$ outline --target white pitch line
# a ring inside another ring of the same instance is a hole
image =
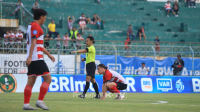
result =
[[[152,102],[157,102],[155,103],[139,103],[142,104],[160,104],[175,105],[179,105],[194,106],[200,106],[200,105],[193,105],[179,104],[169,104],[169,102],[167,101],[151,100],[136,100],[124,99],[124,100],[136,102],[142,101],[143,102],[147,102],[151,101]],[[13,99],[9,98],[0,98],[1,101],[0,101],[1,102],[20,102],[15,100],[19,99],[17,100],[25,99],[23,98],[11,98]],[[108,99],[104,100],[107,101],[105,100],[110,101],[115,101],[113,102],[103,102],[106,103],[114,103],[127,104],[131,104],[127,102],[128,103],[122,102],[121,103],[119,99],[118,101],[120,102],[115,102],[118,100]],[[47,99],[52,99],[56,100],[58,99],[52,98],[44,98]],[[2,101],[3,100],[12,100],[10,101]],[[36,98],[32,100],[37,100],[37,98]],[[65,101],[66,102],[68,102],[66,98]],[[58,100],[60,100],[59,98]],[[62,100],[64,100],[63,98]]]
[[[169,102],[167,101],[156,101],[159,103],[150,103],[153,104],[165,104]]]
[[[200,106],[200,105],[188,105],[191,106]]]

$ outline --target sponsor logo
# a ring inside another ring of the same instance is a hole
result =
[[[17,61],[23,58],[20,58],[24,56],[20,55],[19,58],[16,58],[8,60],[4,60],[4,67],[1,68],[3,68],[1,73],[9,74],[22,73],[27,73],[27,70],[26,61]]]
[[[136,87],[135,83],[135,79],[131,77],[125,77],[127,84],[127,89],[122,91],[132,92],[136,92],[136,90],[135,85]]]
[[[196,78],[192,78],[193,92],[200,92],[200,79]]]
[[[178,92],[182,92],[184,89],[184,85],[182,81],[180,80],[182,79],[180,79],[176,81],[176,87]]]
[[[37,30],[34,30],[33,33],[35,36],[37,34]]]
[[[84,79],[84,76],[82,75],[52,75],[52,81],[49,87],[48,91],[51,92],[74,92],[72,91],[82,92],[84,91],[84,87],[86,83]],[[125,92],[125,91],[130,92],[136,92],[135,85],[135,79],[131,77],[126,77],[127,85],[128,85],[126,90],[122,90]],[[103,84],[97,81],[100,80],[102,80],[102,77],[96,77],[97,83],[98,85],[99,87],[100,92],[102,89],[101,90],[102,85],[99,85],[99,84]],[[95,91],[91,82],[90,81],[90,85],[88,91],[89,92],[93,92]]]
[[[106,94],[106,98],[116,99],[120,99],[121,98],[117,95],[110,92],[107,92]],[[86,96],[84,97],[89,98],[94,98],[96,95],[96,93],[88,93],[84,95]],[[72,98],[73,96],[73,98],[77,98],[78,94],[79,95],[81,94],[76,91],[74,91],[73,94]],[[125,98],[123,99],[127,99],[127,93],[123,92],[123,94],[121,91],[121,95]]]
[[[62,74],[66,74],[67,70],[66,72],[66,67],[64,65],[62,61],[60,61],[60,62],[55,64],[54,69],[51,70],[51,73],[58,73],[58,65],[59,67],[59,73]]]
[[[162,78],[157,78],[157,88],[158,90],[162,90],[162,91],[166,92],[173,89],[172,84],[172,80],[170,79],[165,78],[164,80],[164,78],[160,79]]]
[[[15,92],[17,87],[17,83],[15,77],[11,74],[0,74],[0,92],[4,93],[5,92]]]
[[[121,74],[121,64],[109,63],[107,65],[108,69],[114,70],[115,71]]]
[[[152,79],[150,78],[141,78],[141,83],[142,91],[146,92],[150,92],[153,91],[153,85],[152,87],[153,83],[152,85]]]

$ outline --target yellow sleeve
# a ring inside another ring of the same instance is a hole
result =
[[[93,47],[88,47],[88,52],[94,52],[94,51]]]
[[[50,28],[51,23],[49,23],[48,28]]]

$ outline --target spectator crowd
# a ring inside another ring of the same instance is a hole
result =
[[[80,17],[76,20],[74,16],[69,15],[67,18],[67,28],[65,35],[62,37],[60,33],[56,30],[56,25],[54,21],[55,20],[51,20],[51,23],[48,24],[48,32],[45,36],[45,46],[48,47],[50,46],[49,42],[55,39],[57,48],[60,49],[61,47],[61,40],[63,43],[63,48],[66,49],[70,47],[68,46],[72,46],[68,43],[70,41],[76,45],[77,49],[80,49],[81,41],[84,41],[84,38],[81,36],[85,34],[85,30],[89,30],[92,28],[88,28],[88,24],[95,25],[96,25],[98,29],[99,29],[102,23],[101,19],[97,14],[93,14],[93,17],[91,18],[82,13]],[[146,36],[145,29],[145,25],[140,26],[140,28],[136,29],[137,33],[134,34],[133,26],[129,24],[129,27],[126,32],[125,49],[125,50],[129,51],[130,49],[131,41],[136,41],[134,40],[138,37],[140,41],[144,40],[146,42],[147,37]],[[13,34],[11,29],[4,34],[4,46],[6,47],[12,45],[19,46],[20,44],[23,40],[24,39],[21,31],[14,31],[14,33]],[[176,18],[177,17],[179,16],[179,12],[180,8],[178,3],[176,0],[171,8],[171,6],[170,1],[167,1],[167,3],[165,3],[163,11],[164,10],[166,13],[168,18],[170,13],[170,12],[174,14]],[[196,0],[185,0],[185,2],[189,8],[196,8]],[[18,0],[18,4],[17,2],[16,7],[14,10],[11,15],[13,15],[18,11],[22,9],[19,7],[24,7],[22,2],[20,1],[22,0]],[[154,39],[155,45],[155,50],[159,52],[160,51],[160,47],[159,45],[160,41],[158,36]],[[35,1],[32,6],[31,8],[31,12],[34,13],[34,10],[40,8],[38,1]],[[23,16],[25,16],[25,12],[23,11],[22,10]],[[75,27],[74,23],[80,25]],[[98,1],[96,2],[100,4],[100,0],[96,0]]]
[[[24,32],[23,32],[20,30],[16,31],[18,30],[14,30],[14,34],[13,31],[10,29],[8,32],[7,30],[3,36],[3,42],[2,40],[1,44],[2,42],[1,47],[6,49],[0,50],[5,52],[5,53],[13,51],[11,52],[13,53],[17,50],[9,49],[12,48],[21,48],[23,47],[21,43],[22,43],[25,38],[24,37]]]

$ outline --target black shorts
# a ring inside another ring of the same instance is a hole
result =
[[[45,62],[43,61],[45,60],[39,60],[37,61],[32,61],[30,65],[28,67],[28,74],[27,72],[28,77],[33,76],[37,76],[35,77],[39,76],[42,76],[50,74],[49,70]]]
[[[96,65],[95,62],[91,62],[91,63],[86,64],[86,69],[87,75],[85,76],[91,76],[89,77],[95,78]]]
[[[120,90],[125,90],[127,88],[127,84],[126,84],[119,82],[115,82],[117,85],[117,89]]]

